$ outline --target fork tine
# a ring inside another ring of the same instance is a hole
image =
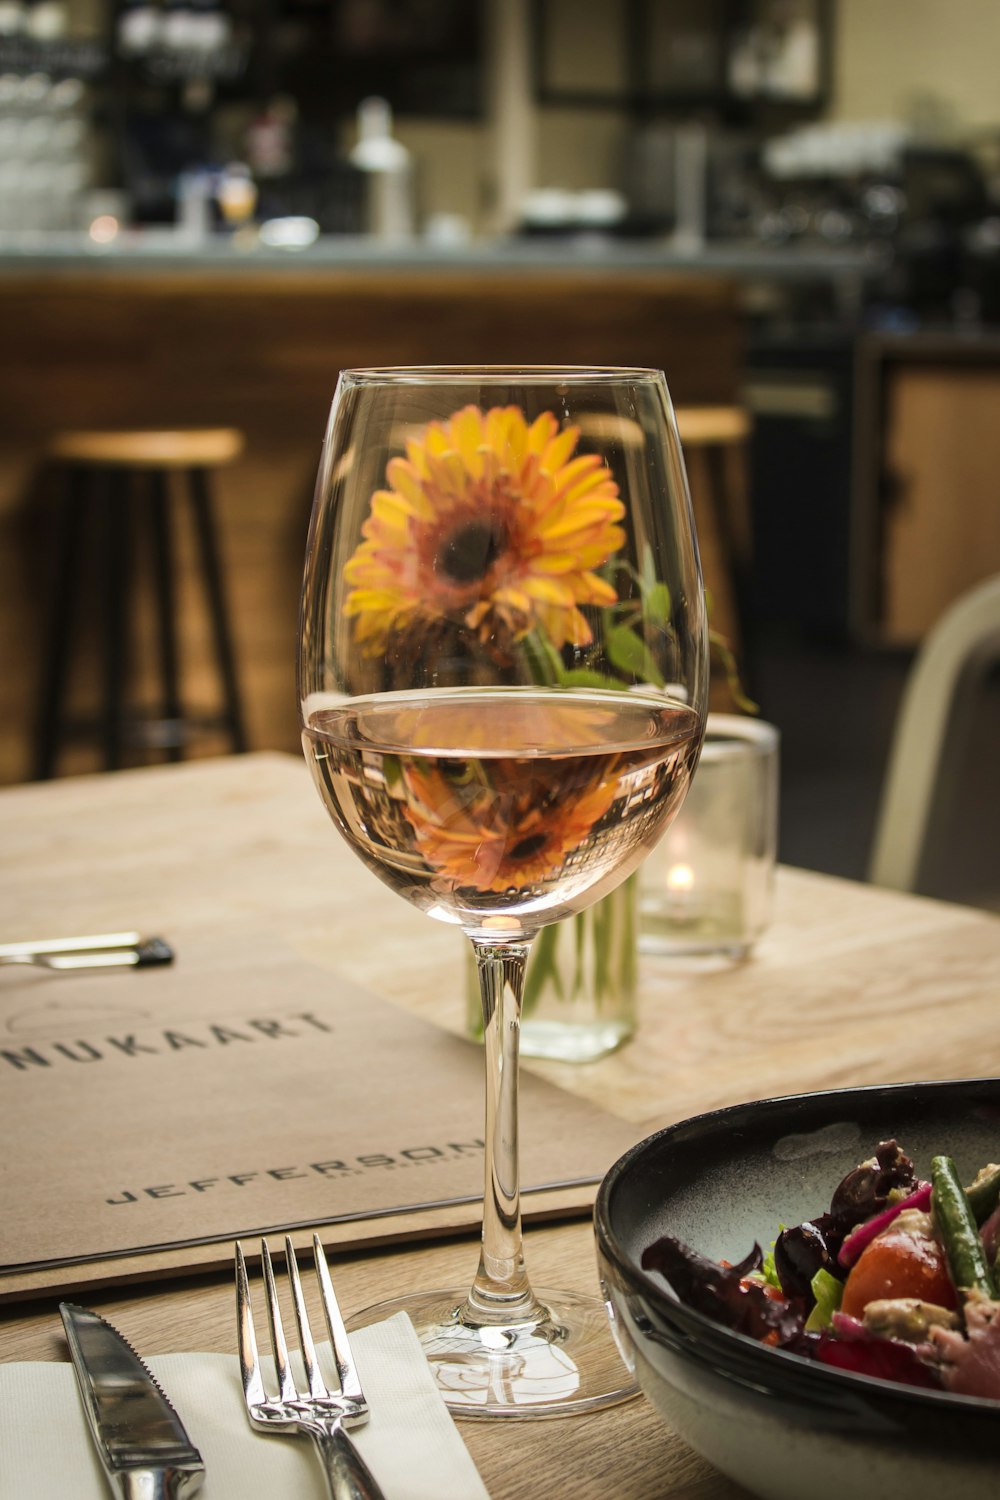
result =
[[[324,1397],[330,1394],[320,1372],[294,1250],[290,1236],[285,1236],[285,1254],[302,1354],[310,1395],[316,1397]]]
[[[241,1244],[236,1242],[236,1266],[239,1356],[245,1400],[248,1406],[259,1405],[267,1399],[261,1373],[250,1296],[246,1264]]]
[[[327,1325],[330,1333],[335,1362],[343,1396],[362,1405],[367,1405],[339,1306],[334,1290],[324,1249],[318,1235],[313,1234],[314,1255]]]
[[[261,1240],[262,1263],[268,1307],[272,1347],[279,1384],[280,1398],[284,1401],[295,1400],[297,1393],[290,1367],[270,1255],[266,1240]]]

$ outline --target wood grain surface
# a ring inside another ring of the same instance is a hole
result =
[[[216,934],[221,944],[253,925],[331,972],[343,973],[453,1031],[462,1027],[463,957],[459,935],[406,907],[356,862],[327,819],[297,758],[263,754],[12,788],[0,793],[0,941],[131,927],[164,933],[181,952],[194,935]],[[751,959],[740,965],[644,958],[640,970],[640,1033],[631,1044],[594,1065],[524,1063],[562,1086],[649,1130],[703,1109],[756,1097],[842,1084],[996,1074],[1000,1065],[995,1009],[1000,980],[1000,921],[983,913],[781,868],[774,921]],[[461,1429],[494,1500],[534,1500],[542,1486],[557,1499],[736,1500],[742,1492],[687,1449],[641,1399],[585,1418],[511,1426],[465,1423]],[[214,1273],[158,1286],[111,1288],[92,1298],[146,1354],[192,1349],[233,1351],[236,1333],[230,1275]],[[334,1264],[338,1292],[348,1315],[385,1295],[469,1281],[477,1255],[473,1239],[458,1237],[379,1251],[336,1250]],[[579,1221],[531,1228],[526,1235],[529,1268],[535,1283],[597,1291],[590,1224]],[[4,1360],[65,1358],[53,1295],[0,1314],[0,1355]]]

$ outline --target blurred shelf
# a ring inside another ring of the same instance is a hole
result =
[[[833,249],[822,247],[771,248],[752,242],[711,242],[697,250],[678,249],[668,241],[628,241],[584,236],[562,240],[500,240],[452,249],[419,241],[391,243],[350,236],[323,236],[308,247],[292,250],[238,244],[222,236],[194,243],[168,230],[126,231],[111,245],[94,246],[84,234],[0,234],[0,273],[65,269],[115,272],[156,268],[216,270],[232,273],[275,267],[289,269],[438,270],[445,273],[558,268],[563,269],[692,273],[741,279],[806,280],[866,279],[880,274],[886,265],[881,248]]]
[[[106,46],[99,40],[65,38],[39,39],[16,35],[2,35],[0,39],[0,73],[20,75],[41,74],[57,77],[77,77],[83,79],[94,79],[106,71],[110,59]]]

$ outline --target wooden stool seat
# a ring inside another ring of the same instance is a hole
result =
[[[48,644],[41,677],[34,749],[34,777],[52,777],[64,739],[97,732],[107,769],[118,769],[130,744],[158,750],[178,761],[190,739],[207,731],[224,731],[234,752],[246,751],[247,746],[212,506],[210,472],[237,459],[244,447],[243,433],[231,428],[152,431],[64,431],[54,435],[47,447],[48,458],[64,475],[53,540],[55,564]],[[222,699],[217,713],[194,715],[183,707],[178,642],[179,618],[173,564],[174,501],[187,502]],[[78,608],[84,560],[96,562],[91,599],[103,646],[103,698],[98,718],[71,723],[65,701],[72,654],[79,631]],[[143,531],[151,564],[160,689],[157,709],[144,711],[129,703],[129,670],[135,635],[131,610],[138,538]]]
[[[737,445],[745,442],[750,435],[751,425],[749,415],[743,408],[736,406],[681,406],[676,409],[676,419],[682,445],[693,446]]]
[[[65,431],[57,434],[48,445],[47,454],[53,461],[101,467],[184,469],[194,467],[215,467],[230,463],[240,455],[244,446],[243,434],[236,428],[155,431],[133,430],[115,431]]]

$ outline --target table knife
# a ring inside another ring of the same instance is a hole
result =
[[[28,964],[53,969],[71,969],[133,967],[168,964],[173,961],[174,954],[169,944],[159,937],[145,937],[136,931],[80,937],[50,939],[0,945],[0,965]]]
[[[111,1486],[123,1500],[185,1500],[201,1488],[205,1466],[174,1409],[147,1368],[122,1335],[97,1313],[63,1302],[59,1307],[91,1434]]]

